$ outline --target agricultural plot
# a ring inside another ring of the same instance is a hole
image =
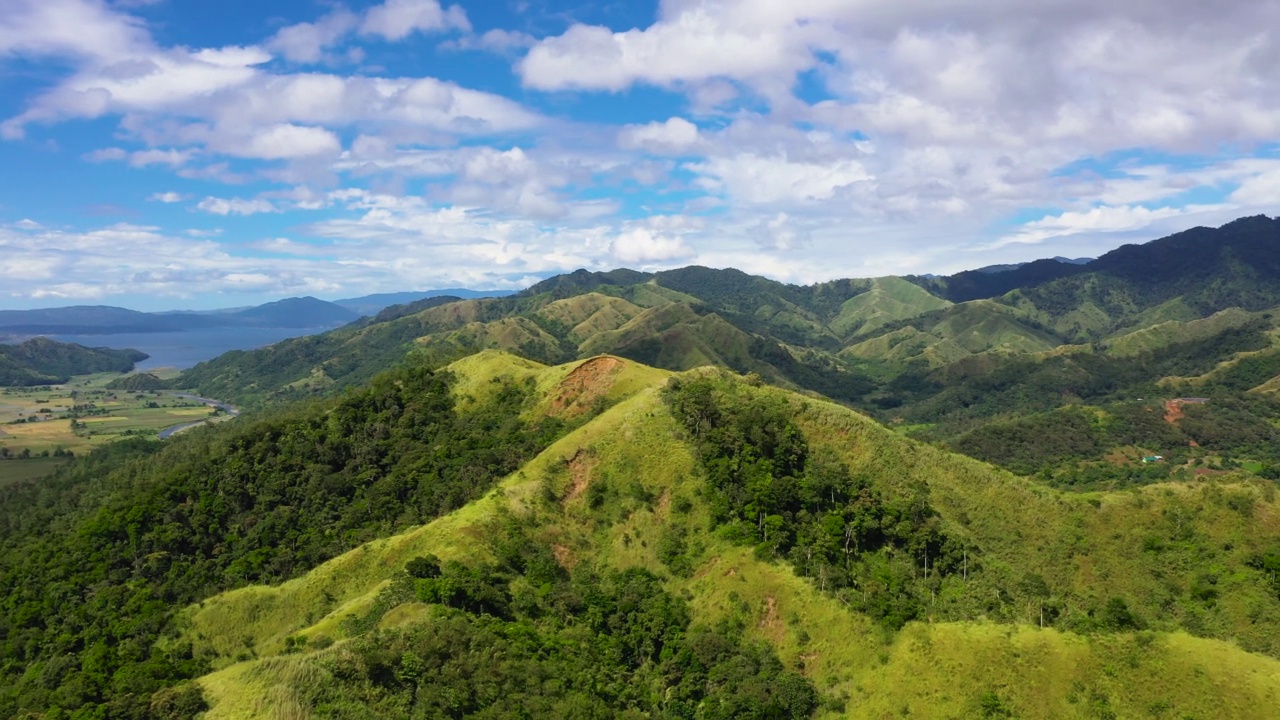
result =
[[[154,436],[164,428],[200,420],[211,416],[212,410],[200,402],[161,392],[130,392],[106,389],[105,385],[119,375],[112,372],[75,378],[68,384],[42,387],[0,388],[0,482],[18,475],[31,476],[32,470],[18,471],[17,465],[27,459],[60,459],[67,454],[81,454],[118,439],[131,436]],[[49,463],[44,463],[46,470],[53,466]]]

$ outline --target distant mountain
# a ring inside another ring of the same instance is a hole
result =
[[[187,313],[147,313],[110,306],[73,306],[69,307],[31,310],[0,310],[0,332],[19,334],[61,333],[66,334],[103,334],[174,331],[217,326],[223,321],[219,317]]]
[[[580,270],[547,279],[510,297],[470,300],[439,297],[389,307],[342,330],[217,359],[188,371],[183,382],[213,396],[250,402],[277,394],[322,391],[360,382],[414,352],[437,362],[486,348],[504,349],[549,364],[606,352],[675,371],[710,363],[757,374],[773,382],[887,409],[897,399],[917,398],[915,391],[881,390],[875,398],[866,395],[871,380],[944,370],[963,362],[967,368],[990,368],[1002,358],[1031,357],[1093,345],[1105,350],[1110,340],[1165,322],[1188,323],[1234,307],[1251,312],[1280,307],[1280,222],[1263,217],[1244,219],[1218,229],[1201,228],[1141,245],[1126,246],[1083,264],[1080,258],[1043,259],[998,272],[968,271],[945,277],[846,279],[806,286],[792,285],[734,270],[694,266],[659,272]],[[1189,328],[1171,326],[1122,341],[1146,353],[1188,339]]]
[[[77,306],[31,310],[0,310],[0,336],[50,334],[75,335],[103,335],[127,333],[169,332],[222,327],[291,328],[335,327],[359,318],[359,314],[339,305],[311,297],[287,299],[249,308],[211,312],[162,312],[148,313],[110,306]]]
[[[342,324],[358,319],[360,315],[354,311],[332,302],[323,301],[313,297],[290,298],[239,311],[228,316],[243,325],[256,327],[309,328]]]
[[[407,304],[427,299],[446,296],[461,299],[473,299],[491,297],[503,297],[511,295],[515,291],[505,290],[475,290],[455,288],[437,290],[385,293],[379,293],[358,297],[337,300],[333,302],[362,316],[372,316],[388,307]]]
[[[1029,263],[1023,263],[1001,264],[992,265],[978,268],[973,272],[992,273],[1004,272],[1018,269]],[[1076,265],[1083,265],[1090,262],[1095,258],[1069,258],[1061,256],[1055,256],[1052,260],[1060,263]],[[927,274],[920,277],[936,278],[941,276]]]
[[[58,342],[47,338],[33,338],[19,345],[0,345],[0,386],[26,386],[52,384],[65,382],[74,375],[102,372],[127,372],[133,369],[135,363],[148,358],[147,354],[132,349],[89,348],[75,344]]]

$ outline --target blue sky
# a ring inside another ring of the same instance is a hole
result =
[[[1275,214],[1280,181],[1279,2],[1106,1],[900,0],[679,0],[619,2],[385,0],[381,2],[142,0],[0,0],[0,308],[110,303],[143,309],[232,307],[302,294],[328,298],[437,287],[514,288],[574,268],[734,267],[792,282],[905,273],[943,272],[1057,255],[1088,256],[1197,225],[1218,225],[1244,214]]]

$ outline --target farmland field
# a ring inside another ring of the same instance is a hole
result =
[[[121,375],[112,373],[75,377],[68,384],[38,387],[0,387],[0,482],[39,476],[50,470],[68,454],[82,454],[102,445],[124,437],[135,436],[153,437],[164,428],[209,417],[213,411],[204,404],[164,392],[132,392],[106,389],[105,385]]]

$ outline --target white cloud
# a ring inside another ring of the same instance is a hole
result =
[[[127,158],[128,154],[124,149],[112,147],[113,148],[104,148],[92,151],[82,156],[86,161],[93,162],[120,161]]]
[[[504,55],[531,47],[537,43],[537,39],[527,33],[496,28],[485,32],[481,35],[465,35],[457,39],[443,43],[441,47],[445,49],[462,50],[481,50]]]
[[[151,168],[195,180],[249,185],[238,192],[201,191],[196,208],[225,216],[245,243],[243,213],[316,210],[318,246],[303,237],[268,240],[280,264],[260,267],[221,246],[240,283],[280,277],[290,257],[340,264],[346,276],[307,265],[307,282],[471,282],[499,282],[566,269],[636,263],[659,268],[696,258],[797,280],[908,271],[935,272],[1051,254],[1083,254],[1119,239],[1144,239],[1195,221],[1211,224],[1228,213],[1274,212],[1280,162],[1268,157],[1225,159],[1223,148],[1265,148],[1280,135],[1280,33],[1280,1],[1206,3],[1085,0],[1037,3],[858,0],[664,0],[649,26],[621,32],[578,24],[557,37],[537,40],[514,25],[473,34],[462,10],[430,1],[395,0],[352,11],[336,4],[253,45],[212,48],[161,46],[141,20],[99,0],[10,0],[0,24],[0,62],[34,59],[66,70],[0,126],[5,138],[29,134],[31,147],[55,137],[57,123],[76,118],[119,118],[112,134],[99,133],[86,160]],[[549,99],[550,118],[509,97],[429,77],[402,77],[364,62],[362,44],[374,43],[369,59],[398,67],[423,45],[527,55],[513,65],[528,91],[620,91],[647,84],[685,95],[681,117],[654,116],[642,93],[609,95],[619,113],[598,113],[597,100],[566,93]],[[994,246],[989,230],[1029,207],[1046,208],[1043,219],[1014,228]],[[22,267],[64,269],[55,255],[26,253]],[[1212,207],[1183,206],[1192,198],[1222,198]],[[187,197],[156,191],[156,202]],[[164,287],[162,268],[146,276]],[[86,274],[66,281],[93,284]],[[318,65],[298,72],[290,63]]]
[[[415,32],[425,32],[455,29],[466,31],[471,29],[463,9],[455,5],[445,9],[435,0],[387,0],[383,4],[370,9],[360,26],[360,33],[379,36],[390,41],[398,41]]]
[[[267,47],[281,54],[291,62],[309,64],[338,59],[326,55],[326,51],[342,43],[354,32],[377,36],[390,41],[401,41],[413,33],[456,30],[469,31],[470,25],[463,10],[459,6],[442,7],[437,0],[388,0],[382,4],[369,8],[360,16],[341,6],[314,22],[303,22],[284,27],[266,43]],[[352,48],[346,58],[358,63],[364,54],[360,48]],[[486,42],[500,44],[505,39],[500,35],[495,35]]]
[[[250,215],[262,213],[273,213],[279,211],[277,207],[268,200],[259,198],[251,199],[206,197],[197,204],[196,208],[201,211],[217,215],[225,216],[233,214],[238,215]]]
[[[175,167],[186,164],[195,153],[191,151],[153,149],[149,150],[139,151],[129,154],[129,164],[134,167],[146,167],[152,165],[167,165]]]
[[[697,254],[681,237],[657,235],[648,228],[637,227],[619,233],[610,244],[610,253],[618,260],[624,263],[631,263],[643,266],[680,259],[687,259]]]
[[[149,38],[140,21],[125,14],[111,11],[104,3],[85,0],[9,0],[4,7],[4,20],[0,25],[0,56],[26,54],[43,56],[58,55],[98,59],[119,57],[140,46],[149,44]]]
[[[181,202],[186,199],[186,195],[171,191],[155,193],[149,196],[148,200],[155,202],[160,202],[166,204],[171,204]]]
[[[583,88],[619,91],[637,82],[669,85],[726,76],[747,78],[796,71],[810,63],[810,53],[802,43],[770,26],[747,27],[732,20],[732,8],[712,5],[695,7],[658,22],[646,30],[635,29],[616,33],[600,26],[573,25],[561,36],[544,39],[532,48],[517,68],[527,86],[547,90]]]
[[[1191,210],[1167,207],[1152,209],[1139,206],[1121,206],[1117,207],[1096,207],[1087,211],[1070,211],[1027,223],[1021,227],[1017,233],[1003,238],[989,247],[993,249],[1013,243],[1041,243],[1048,239],[1087,233],[1106,233],[1139,230],[1149,227],[1158,221],[1187,214]]]
[[[689,164],[690,169],[703,175],[703,186],[715,191],[724,191],[738,201],[751,204],[763,204],[781,202],[801,202],[830,199],[842,189],[872,178],[857,160],[841,159],[826,163],[814,162],[793,162],[782,156],[764,157],[752,154],[740,154],[730,157],[715,157],[704,163]]]
[[[1271,212],[1280,209],[1280,168],[1275,168],[1246,178],[1228,198],[1231,202],[1246,206],[1264,208]]]
[[[301,126],[290,124],[278,124],[262,129],[256,130],[249,139],[247,145],[241,148],[225,147],[221,149],[229,154],[266,159],[279,159],[325,155],[336,155],[341,149],[341,143],[334,133],[324,128]]]
[[[662,123],[654,122],[643,125],[632,125],[624,127],[619,133],[619,145],[626,149],[644,149],[651,152],[677,154],[685,153],[700,142],[699,131],[696,125],[681,117],[673,117]]]
[[[799,224],[796,219],[784,212],[780,212],[771,218],[764,219],[751,230],[751,235],[763,250],[774,251],[791,251],[809,245],[811,241],[810,231]]]
[[[288,60],[299,63],[315,63],[322,60],[326,49],[336,44],[354,30],[359,23],[359,18],[347,10],[340,8],[313,23],[309,22],[300,23],[283,28],[267,43],[267,47],[282,54]]]

